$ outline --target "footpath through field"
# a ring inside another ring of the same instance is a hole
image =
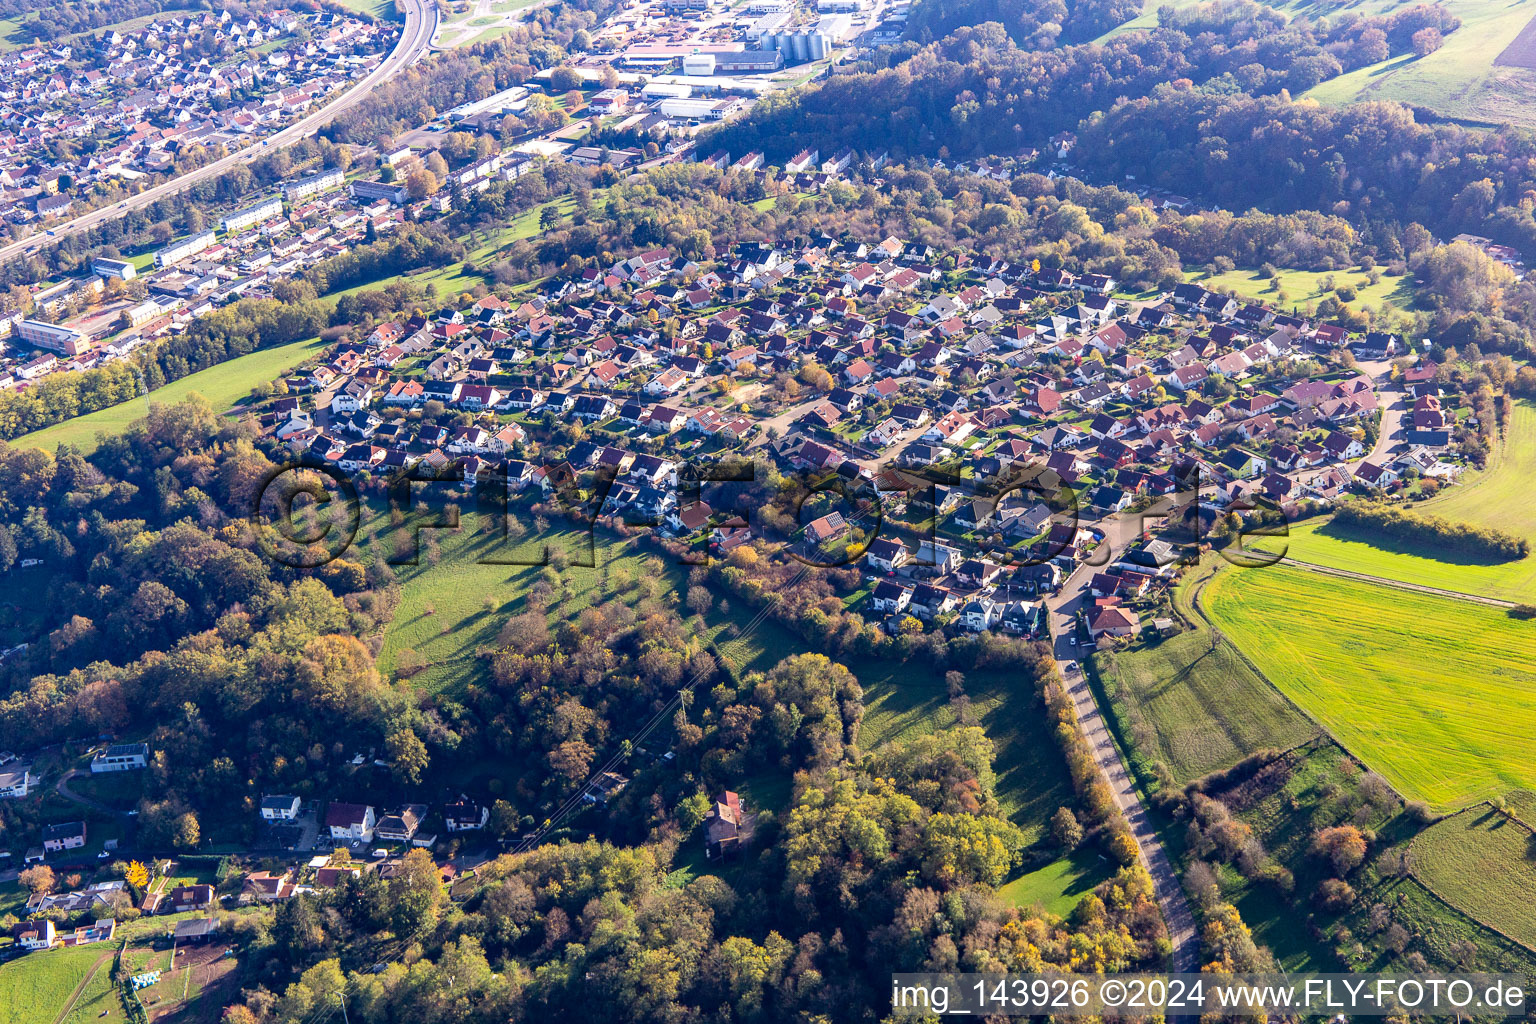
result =
[[[1301,561],[1286,556],[1282,559],[1281,564],[1324,575],[1333,576],[1445,598],[1501,608],[1513,608],[1517,606],[1516,602],[1406,582],[1399,580]]]
[[[107,961],[111,959],[115,954],[110,950],[103,953],[94,963],[81,980],[55,1018],[53,1024],[61,1024],[73,1010],[76,1004],[97,973]]]

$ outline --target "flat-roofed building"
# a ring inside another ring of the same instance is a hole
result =
[[[173,265],[208,248],[216,241],[215,231],[207,230],[171,244],[156,252],[154,260],[157,269]]]
[[[273,196],[228,215],[221,220],[221,227],[227,233],[237,232],[245,228],[282,213],[282,201],[280,197]]]
[[[128,261],[98,256],[92,260],[92,271],[104,277],[114,277],[125,281],[134,279],[137,275],[135,265]]]
[[[18,328],[18,336],[21,341],[35,347],[70,356],[78,355],[89,347],[89,341],[83,333],[74,328],[49,323],[40,320],[28,319],[22,321]]]

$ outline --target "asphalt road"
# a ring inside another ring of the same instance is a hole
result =
[[[1066,689],[1074,704],[1082,732],[1138,845],[1143,863],[1151,875],[1173,946],[1173,970],[1185,973],[1199,969],[1199,941],[1194,916],[1174,867],[1148,817],[1139,792],[1112,739],[1105,720],[1078,661],[1092,649],[1077,643],[1076,614],[1093,606],[1090,585],[1093,575],[1120,558],[1140,536],[1143,523],[1134,515],[1104,519],[1092,525],[1104,530],[1104,542],[1065,580],[1059,593],[1047,600],[1054,653]]]
[[[144,208],[161,199],[176,195],[194,185],[314,133],[338,113],[360,102],[374,88],[407,67],[428,50],[439,16],[436,6],[428,0],[406,0],[406,21],[397,45],[375,69],[322,108],[269,137],[265,143],[256,143],[195,170],[155,186],[123,202],[84,214],[54,227],[52,236],[41,233],[0,248],[0,262],[29,255],[64,238],[107,223],[133,210]]]

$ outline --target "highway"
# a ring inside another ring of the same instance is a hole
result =
[[[141,209],[161,199],[173,196],[196,184],[314,133],[338,113],[359,102],[375,87],[407,67],[426,52],[436,31],[439,14],[433,0],[404,0],[406,20],[397,45],[373,71],[350,86],[325,106],[271,136],[195,170],[162,183],[119,203],[90,212],[55,226],[51,236],[42,232],[0,248],[0,263],[22,256],[30,256],[44,246],[109,222],[132,210]]]

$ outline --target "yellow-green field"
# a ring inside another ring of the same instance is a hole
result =
[[[1410,798],[1421,798],[1441,808],[1461,807],[1499,792],[1536,785],[1536,763],[1530,756],[1530,737],[1536,733],[1536,624],[1511,618],[1499,609],[1325,576],[1283,566],[1265,569],[1226,569],[1217,573],[1202,595],[1202,606],[1216,623],[1282,691],[1327,727],[1349,749]]]
[[[1348,305],[1355,308],[1379,308],[1387,302],[1398,308],[1406,307],[1413,298],[1405,276],[1381,273],[1375,285],[1370,282],[1370,273],[1357,267],[1351,269],[1326,272],[1279,268],[1280,291],[1273,290],[1269,279],[1262,276],[1257,269],[1240,269],[1213,275],[1197,271],[1186,272],[1186,278],[1210,289],[1230,291],[1240,296],[1274,306],[1300,307],[1317,302],[1334,292],[1322,288],[1323,278],[1331,277],[1335,288],[1347,285],[1356,288],[1356,297]]]
[[[524,597],[541,578],[548,578],[557,586],[550,610],[563,619],[573,617],[590,603],[611,599],[632,604],[659,581],[663,598],[674,599],[677,583],[659,564],[648,568],[650,555],[640,555],[633,546],[597,542],[589,554],[598,564],[595,568],[572,564],[561,570],[533,564],[493,564],[488,559],[520,558],[531,563],[541,559],[544,546],[564,553],[574,562],[585,561],[583,534],[558,523],[536,537],[531,523],[526,539],[505,550],[496,543],[473,508],[473,498],[462,499],[462,531],[422,530],[418,546],[418,565],[396,567],[403,585],[401,603],[388,629],[378,664],[385,673],[395,671],[401,651],[413,650],[427,662],[427,668],[412,678],[413,684],[428,690],[457,689],[485,677],[486,667],[476,656],[477,647],[491,644],[507,619],[523,610]],[[388,559],[396,554],[386,511],[376,503],[366,506],[361,540],[370,559]],[[423,509],[440,508],[431,495],[423,498]],[[436,513],[423,513],[422,522]]]
[[[1454,592],[1518,602],[1536,601],[1536,556],[1514,561],[1493,561],[1399,541],[1335,525],[1332,521],[1315,520],[1291,526],[1286,539],[1269,538],[1256,546],[1277,552],[1284,548],[1289,559]]]
[[[1071,857],[1063,857],[1009,881],[999,889],[999,894],[1021,908],[1038,907],[1063,917],[1069,915],[1080,899],[1114,872],[1093,852],[1081,851]]]
[[[1434,825],[1413,841],[1414,873],[1425,885],[1472,917],[1499,930],[1530,947],[1536,948],[1536,916],[1530,912],[1536,901],[1536,860],[1532,860],[1533,838],[1531,831],[1519,822],[1507,819],[1488,805],[1480,804]],[[1536,812],[1536,798],[1528,793],[1512,795],[1510,805],[1522,817]]]
[[[1485,525],[1536,540],[1536,504],[1531,495],[1532,480],[1536,480],[1536,402],[1522,401],[1516,404],[1502,439],[1496,446],[1483,470],[1468,474],[1460,485],[1448,489],[1438,496],[1418,504],[1418,510],[1450,519],[1458,519]]]
[[[1536,14],[1536,0],[1444,0],[1443,6],[1461,19],[1461,27],[1446,36],[1443,47],[1426,57],[1404,54],[1322,83],[1303,94],[1303,98],[1336,105],[1365,100],[1394,100],[1425,106],[1444,116],[1473,122],[1529,125],[1536,122],[1536,109],[1529,100],[1536,87],[1536,72],[1524,68],[1496,66],[1492,63]]]
[[[216,410],[228,410],[248,394],[255,384],[275,379],[323,347],[317,338],[252,353],[192,374],[142,397],[27,434],[13,441],[12,445],[36,447],[51,451],[61,443],[77,445],[85,454],[95,451],[97,433],[118,434],[134,421],[146,416],[150,404],[175,404],[194,392],[207,398]]]

